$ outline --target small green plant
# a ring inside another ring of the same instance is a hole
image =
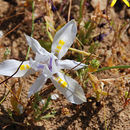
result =
[[[33,119],[37,121],[39,120],[51,118],[54,118],[55,116],[56,111],[53,109],[52,110],[48,112],[44,115],[45,112],[50,109],[49,106],[51,103],[51,98],[49,95],[48,97],[44,104],[42,102],[42,106],[40,108],[40,102],[42,99],[41,95],[40,97],[38,93],[36,93],[34,97],[34,100],[32,104],[33,114]]]
[[[10,56],[10,51],[7,47],[4,54],[4,59],[6,59],[9,54]]]

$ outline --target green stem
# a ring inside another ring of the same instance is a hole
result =
[[[84,46],[82,42],[77,38],[79,37],[76,37],[76,39],[80,44],[80,45]]]
[[[32,2],[32,28],[31,37],[33,37],[34,29],[34,8],[35,4],[34,0]]]
[[[116,69],[125,69],[130,68],[130,65],[125,65],[123,66],[116,66],[108,67],[104,67],[100,69],[99,69],[93,73],[103,71],[105,70]]]
[[[85,0],[81,0],[80,5],[80,9],[79,14],[80,16],[79,21],[81,21],[81,20],[83,16],[83,11],[84,7],[83,9],[84,1]],[[81,22],[79,22],[79,23],[80,23]]]
[[[34,0],[32,2],[32,28],[31,37],[33,37],[34,29],[34,7],[35,3]],[[27,61],[28,57],[30,51],[30,47],[28,47],[28,49],[27,54],[25,59],[26,59]]]
[[[8,92],[0,102],[0,106],[2,104],[10,92],[9,90]]]

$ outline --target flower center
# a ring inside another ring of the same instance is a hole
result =
[[[48,67],[51,72],[52,72],[52,57],[50,57],[50,62]]]

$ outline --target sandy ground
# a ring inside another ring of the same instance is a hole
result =
[[[55,118],[43,119],[42,121],[36,122],[34,121],[32,126],[21,126],[22,122],[26,122],[25,119],[25,115],[18,116],[14,116],[13,121],[8,114],[8,108],[12,109],[10,101],[11,94],[9,94],[5,101],[0,105],[0,129],[10,130],[19,129],[25,129],[58,130],[68,129],[69,130],[86,130],[104,130],[106,125],[109,130],[128,130],[130,123],[130,108],[128,104],[124,110],[123,101],[119,97],[119,88],[123,89],[121,83],[117,80],[108,85],[110,89],[111,95],[106,98],[104,102],[105,106],[101,103],[97,102],[93,96],[88,98],[88,102],[81,105],[74,105],[70,103],[55,89],[49,89],[49,94],[56,93],[60,96],[55,102],[55,100],[51,101],[50,109],[55,109],[56,113]],[[14,59],[23,60],[26,55],[28,46],[27,46],[24,34],[25,33],[29,35],[31,34],[31,16],[30,18],[31,11],[31,7],[23,5],[22,2],[13,0],[9,2],[2,0],[0,0],[0,30],[5,34],[14,28],[17,27],[14,31],[0,40],[0,60],[1,62],[6,59]],[[122,65],[129,65],[130,61],[130,43],[129,39],[130,33],[130,26],[126,26],[123,30],[119,30],[119,26],[126,21],[128,22],[130,17],[130,9],[123,5],[118,9],[116,4],[115,8],[110,8],[108,11],[109,17],[115,21],[116,25],[115,30],[123,32],[120,39],[116,39],[116,35],[119,35],[113,29],[111,33],[101,41],[100,46],[96,53],[100,58],[101,66]],[[23,89],[21,95],[22,100],[23,104],[27,105],[28,101],[27,96],[27,92],[29,88],[36,78],[37,78],[38,74],[30,76],[25,79],[21,78],[20,79],[14,78],[10,79],[6,84],[10,87],[14,87],[17,89],[19,85],[23,84]],[[43,25],[44,20],[44,16],[48,15],[45,7],[37,4],[35,11],[39,14],[43,16],[42,19],[43,21],[40,23],[35,22],[35,26],[34,37],[37,39],[47,39],[47,35],[41,28]],[[123,69],[119,71],[115,70],[111,70],[102,72],[95,74],[99,79],[104,79],[117,78],[130,73],[129,69]],[[79,10],[79,2],[78,0],[72,3],[72,18],[78,19],[77,17],[77,13]],[[2,84],[0,87],[0,102],[5,95],[9,89]],[[94,8],[90,5],[85,11],[87,18],[92,15]],[[46,99],[48,94],[46,91],[47,87],[51,84],[49,80],[43,90],[43,99]],[[104,28],[95,30],[95,34],[99,34],[100,31],[105,32],[110,29],[108,29],[107,24]],[[128,90],[130,86],[129,82],[124,79],[124,86]],[[60,14],[63,18],[67,14],[68,8],[67,4],[65,10],[63,7],[64,14]],[[7,48],[11,53],[5,57],[5,52]],[[34,57],[32,50],[28,57]],[[53,16],[59,25],[58,18],[56,14],[56,18]],[[90,87],[92,86],[88,85],[88,89],[85,90],[89,93]],[[1,82],[6,77],[0,76]],[[88,49],[88,45],[84,46],[85,51]],[[64,109],[68,111],[69,114],[64,113]],[[56,4],[57,8],[60,8],[60,4]],[[111,57],[114,59],[112,63]],[[11,17],[13,15],[17,16]]]

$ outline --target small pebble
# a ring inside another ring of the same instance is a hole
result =
[[[0,39],[3,35],[3,31],[0,30]]]
[[[59,98],[59,95],[57,94],[52,94],[51,97],[52,100],[55,100]]]

